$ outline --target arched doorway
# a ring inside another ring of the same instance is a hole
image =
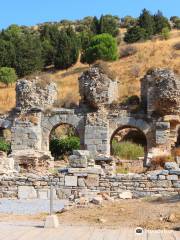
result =
[[[135,172],[140,171],[142,171],[146,161],[147,151],[147,139],[143,131],[136,127],[125,125],[127,126],[118,127],[120,128],[116,129],[112,135],[110,144],[111,148],[111,155],[113,155],[116,159],[117,157],[117,164],[119,164],[125,168],[126,170],[129,169],[132,171],[134,170]]]
[[[56,160],[60,160],[65,158],[72,154],[73,150],[82,148],[80,146],[80,138],[77,130],[70,124],[64,123],[62,123],[55,126],[54,126],[50,133],[49,138],[49,149],[52,155],[55,159]]]

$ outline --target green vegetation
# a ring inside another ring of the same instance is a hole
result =
[[[136,27],[132,27],[128,29],[126,35],[125,33],[124,41],[128,43],[132,43],[140,41],[143,41],[147,39],[148,37],[146,32],[144,28],[142,28],[139,26],[134,26]]]
[[[69,155],[72,154],[73,150],[81,149],[80,148],[80,139],[78,137],[72,136],[67,136],[65,137],[60,139],[56,138],[54,138],[50,140],[50,150],[53,156],[57,159],[61,156],[65,155]]]
[[[64,29],[60,32],[57,44],[56,54],[55,55],[54,64],[56,69],[66,69],[70,67],[77,62],[79,55],[79,40],[76,35],[76,34],[72,28],[67,28],[69,29]]]
[[[126,142],[122,142],[120,143],[115,140],[113,140],[112,145],[112,149],[113,155],[123,159],[130,160],[135,160],[139,158],[144,156],[144,148],[140,145],[127,141]]]
[[[101,35],[97,35],[92,38],[89,45],[84,51],[81,57],[81,61],[89,64],[93,63],[98,60],[108,61],[112,61],[116,60],[118,56],[117,51],[118,50],[117,45],[117,41],[111,35],[107,34],[99,34]]]
[[[18,77],[22,77],[42,70],[50,66],[54,67],[57,69],[67,69],[76,63],[80,54],[81,54],[81,63],[90,63],[90,64],[99,59],[110,61],[117,59],[117,43],[121,41],[119,29],[120,27],[124,27],[128,28],[124,38],[125,42],[130,43],[151,39],[155,34],[159,34],[166,40],[169,36],[170,25],[167,18],[159,11],[153,16],[148,10],[144,9],[138,18],[127,16],[121,19],[117,16],[107,15],[102,15],[100,18],[88,16],[81,20],[74,21],[64,20],[55,23],[49,22],[50,23],[39,24],[37,28],[32,28],[24,26],[12,25],[0,32],[0,67],[5,67],[14,68]],[[170,18],[173,28],[180,29],[180,17],[174,16]]]
[[[10,143],[7,143],[5,140],[1,139],[0,140],[0,151],[2,151],[8,153],[10,152],[10,147],[11,149]]]
[[[137,22],[136,25],[132,26],[132,24],[128,29],[126,34],[125,35],[125,39],[124,37],[125,42],[130,43],[136,42],[144,40],[151,39],[153,35],[158,34],[162,34],[163,29],[170,30],[170,25],[167,18],[163,16],[162,12],[158,11],[155,15],[151,15],[151,14],[148,10],[144,9],[143,9],[142,13],[141,13]]]
[[[166,40],[170,38],[170,32],[169,28],[166,27],[162,29],[161,35],[164,40]]]
[[[5,67],[1,67],[0,70],[0,82],[4,83],[7,87],[8,85],[13,83],[17,80],[17,76],[14,69],[12,68]]]

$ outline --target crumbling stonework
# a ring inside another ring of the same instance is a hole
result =
[[[128,108],[112,107],[111,103],[117,99],[117,81],[112,79],[105,74],[98,66],[93,66],[79,78],[79,87],[82,100],[80,105],[74,109],[57,109],[53,108],[53,103],[57,95],[56,87],[54,83],[48,82],[44,85],[40,80],[36,78],[31,81],[25,80],[19,80],[16,87],[17,93],[17,108],[8,116],[0,119],[0,125],[4,126],[11,129],[12,135],[11,144],[12,154],[16,159],[21,159],[21,152],[24,159],[25,157],[23,151],[27,150],[35,154],[33,158],[29,158],[31,169],[38,167],[36,159],[39,159],[39,152],[44,156],[49,156],[49,159],[45,158],[45,161],[51,161],[49,149],[49,143],[50,135],[53,129],[62,124],[67,124],[73,126],[80,138],[81,148],[90,151],[93,157],[100,154],[109,156],[111,153],[111,145],[114,134],[119,130],[130,128],[140,131],[146,140],[146,148],[144,164],[149,166],[154,153],[159,151],[161,153],[171,154],[171,150],[176,144],[178,137],[178,130],[180,125],[179,102],[179,80],[171,71],[164,69],[157,69],[149,71],[141,82],[141,105],[145,105],[145,109],[141,107],[139,112],[131,112]],[[71,159],[72,166],[86,166],[87,162],[81,157],[76,156]],[[46,111],[47,106],[51,107]],[[20,158],[16,154],[20,154]],[[48,168],[49,165],[44,164]],[[31,162],[34,158],[34,163]]]
[[[180,114],[180,78],[174,74],[171,70],[167,69],[157,69],[159,68],[155,69],[149,70],[145,76],[141,81],[141,95],[142,101],[147,109],[147,112],[148,116],[157,115],[162,116],[167,115],[171,115]]]
[[[80,94],[83,102],[90,105],[91,107],[98,108],[107,105],[111,104],[113,101],[117,100],[118,94],[118,90],[117,81],[114,79],[112,79],[105,74],[101,69],[95,66],[94,66],[90,68],[90,69],[83,73],[79,79],[79,83]]]
[[[45,107],[51,106],[54,102],[56,99],[57,95],[57,91],[55,83],[51,82],[42,82],[44,81],[37,77],[37,78],[30,80],[23,79],[18,81],[16,85],[16,107],[21,109],[19,110],[28,110],[32,108],[37,108],[37,107],[42,109]]]

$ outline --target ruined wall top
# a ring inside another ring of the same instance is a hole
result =
[[[43,108],[53,105],[53,104],[57,97],[57,93],[56,84],[51,81],[45,81],[41,79],[37,77],[31,80],[23,79],[22,79],[17,82],[16,87],[16,107],[20,108],[22,110],[30,110],[31,108],[35,108],[37,107],[42,109]]]
[[[172,70],[167,69],[163,68],[156,68],[148,71],[144,78],[141,81],[141,97],[142,101],[147,107],[147,112],[151,115],[152,113],[156,113],[165,116],[163,115],[174,114],[179,114],[180,112],[180,78],[174,74]]]
[[[91,106],[92,107],[99,108],[106,105],[110,104],[118,98],[118,90],[117,81],[111,77],[107,75],[106,71],[97,64],[90,68],[81,75],[79,79],[79,88],[82,101],[82,102],[87,104]]]

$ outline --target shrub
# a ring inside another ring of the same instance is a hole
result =
[[[135,160],[139,158],[144,156],[144,148],[140,145],[127,141],[126,142],[122,142],[120,143],[115,140],[113,140],[112,145],[112,149],[113,155],[123,159],[130,160]]]
[[[10,150],[10,143],[7,143],[5,140],[1,139],[0,140],[0,151],[2,151],[8,153]]]
[[[14,69],[13,68],[3,67],[1,68],[0,69],[0,82],[4,83],[7,87],[8,85],[13,83],[17,80],[17,76]]]
[[[134,55],[137,51],[137,48],[133,46],[129,45],[130,46],[125,47],[120,50],[120,56],[121,58],[130,56]]]
[[[101,35],[97,35],[92,38],[89,45],[84,51],[81,57],[81,62],[91,64],[98,60],[111,61],[117,60],[117,42],[115,38],[108,34],[99,34]]]
[[[64,138],[58,139],[59,138],[55,138],[50,140],[50,150],[52,154],[55,158],[56,159],[61,156],[64,155],[68,155],[72,154],[73,150],[81,149],[80,148],[80,139],[77,137],[72,136],[68,136]]]
[[[168,27],[166,27],[162,29],[161,35],[164,40],[166,40],[170,38],[170,31]]]
[[[180,50],[180,42],[178,42],[174,44],[173,47],[175,50]]]

